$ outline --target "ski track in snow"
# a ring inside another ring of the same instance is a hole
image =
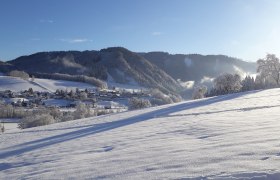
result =
[[[280,89],[267,90],[242,93],[191,101],[151,108],[72,121],[7,133],[0,135],[0,179],[89,179],[220,179],[280,179],[280,93]]]

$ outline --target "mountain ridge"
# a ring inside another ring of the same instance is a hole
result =
[[[207,76],[213,78],[223,73],[249,72],[252,73],[256,68],[256,63],[246,62],[239,59],[221,55],[210,55],[188,54],[171,54],[164,52],[156,52],[140,53],[134,52],[122,47],[109,47],[98,51],[94,50],[80,51],[58,51],[40,52],[25,56],[21,56],[15,59],[6,62],[0,63],[0,71],[8,72],[13,69],[23,70],[31,74],[34,73],[57,73],[75,75],[79,75],[81,74],[94,77],[106,81],[110,80],[124,84],[137,84],[146,87],[157,88],[166,93],[166,94],[180,91],[182,88],[177,80],[179,79],[183,81],[198,81]]]
[[[150,52],[141,54],[146,58],[163,69],[171,76],[176,79],[180,79],[184,81],[195,80],[201,80],[204,76],[215,77],[223,73],[228,72],[232,73],[236,71],[236,68],[239,68],[243,72],[247,72],[254,73],[256,66],[256,62],[247,62],[237,58],[231,57],[224,55],[212,55],[190,54],[171,54],[164,52]],[[204,70],[204,74],[199,73],[202,69]]]

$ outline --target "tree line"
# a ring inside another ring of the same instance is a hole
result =
[[[265,58],[259,59],[257,62],[257,74],[255,78],[248,75],[243,79],[241,79],[241,76],[237,74],[231,74],[229,73],[223,74],[215,78],[213,82],[213,88],[208,91],[206,86],[198,86],[194,88],[193,95],[193,99],[198,99],[202,98],[233,93],[249,91],[254,90],[264,89],[275,88],[280,86],[280,65],[279,58],[277,58],[275,54],[267,54]]]

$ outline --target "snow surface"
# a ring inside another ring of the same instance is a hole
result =
[[[44,88],[50,90],[48,91],[54,92],[58,89],[66,90],[70,91],[71,90],[76,90],[76,88],[83,89],[92,89],[96,87],[94,86],[86,83],[70,81],[60,80],[45,79],[41,79],[35,78],[34,82],[38,85],[44,87]]]
[[[146,90],[148,89],[142,86],[137,85],[125,84],[116,83],[112,82],[109,82],[107,83],[109,88],[115,87],[116,90],[125,90],[129,92],[141,92],[142,90]]]
[[[47,107],[48,106],[63,107],[65,107],[69,105],[72,101],[71,100],[61,99],[48,99],[43,101]]]
[[[5,129],[5,133],[10,132],[17,132],[21,130],[18,128],[18,123],[5,123],[4,125]],[[1,136],[1,132],[0,134]]]
[[[23,90],[29,90],[27,89],[31,88],[35,91],[46,91],[45,89],[35,84],[30,81],[24,80],[20,78],[13,77],[7,76],[0,76],[0,91],[10,90],[14,92],[19,92]]]
[[[0,135],[0,178],[5,179],[118,179],[182,179],[186,178],[205,179],[280,179],[280,99],[280,89],[272,89],[270,90],[256,91],[209,98],[201,100],[191,101],[139,110],[55,124]]]
[[[54,92],[58,89],[66,90],[70,91],[71,90],[76,90],[76,88],[83,89],[90,89],[97,88],[94,86],[86,83],[78,82],[71,81],[61,80],[43,79],[35,78],[34,82],[33,82],[19,78],[7,76],[1,76],[0,74],[0,91],[10,90],[14,92],[19,92],[31,88],[35,91],[48,92]],[[111,81],[109,81],[108,84],[109,87],[114,87],[118,90],[123,89],[130,92],[138,92],[142,90],[143,90],[147,89],[143,87],[138,85],[133,84],[122,84]]]
[[[77,88],[84,89],[88,88],[89,89],[95,88],[95,86],[86,83],[70,81],[60,80],[43,79],[35,78],[34,82],[28,80],[24,80],[20,78],[13,77],[7,76],[0,76],[0,91],[9,90],[13,91],[14,92],[19,92],[23,90],[27,90],[31,88],[35,91],[41,91],[54,92],[58,89],[62,89],[64,90],[66,89],[70,91],[70,90],[74,90]]]
[[[102,108],[108,107],[115,108],[126,108],[126,106],[118,102],[112,101],[100,101],[97,103],[97,107]]]

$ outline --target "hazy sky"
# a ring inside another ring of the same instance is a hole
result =
[[[121,46],[137,52],[164,51],[174,54],[178,53],[223,54],[244,59],[252,62],[263,57],[268,53],[278,54],[280,50],[280,0],[275,0],[0,0],[0,59],[9,60],[22,55],[26,55],[40,51],[67,50],[96,50],[113,46]]]

